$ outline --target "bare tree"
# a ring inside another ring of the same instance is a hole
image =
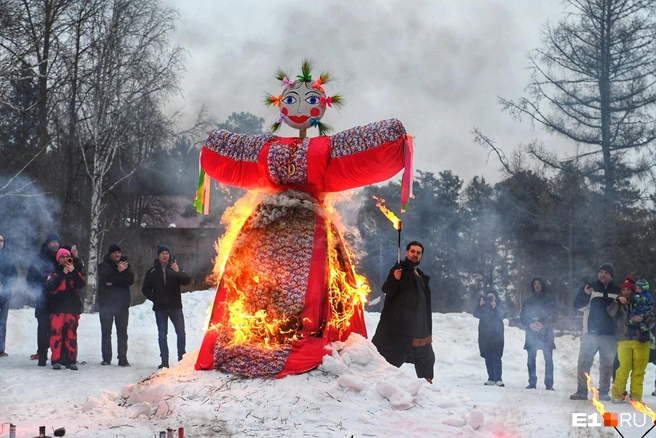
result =
[[[134,147],[148,147],[166,137],[166,120],[159,111],[165,98],[175,91],[179,73],[182,69],[182,49],[168,46],[176,15],[172,9],[164,8],[155,0],[132,1],[128,0],[118,0],[104,4],[104,9],[94,17],[92,39],[89,43],[90,50],[87,64],[91,73],[89,83],[79,90],[90,97],[80,104],[79,137],[86,170],[91,183],[89,238],[88,286],[84,306],[86,311],[90,311],[95,307],[96,295],[96,273],[103,230],[104,196],[120,182],[131,175],[137,167],[112,174],[119,151]]]
[[[619,159],[625,159],[624,152],[637,150],[651,144],[656,138],[656,115],[654,111],[656,100],[656,39],[653,0],[566,0],[568,13],[564,19],[554,26],[547,25],[544,35],[543,47],[534,51],[529,57],[532,79],[527,89],[530,96],[513,101],[500,98],[504,108],[516,116],[527,115],[550,131],[592,148],[590,157],[595,160],[597,172],[603,171],[604,198],[610,203],[615,202],[616,168]],[[631,171],[645,170],[644,162]]]

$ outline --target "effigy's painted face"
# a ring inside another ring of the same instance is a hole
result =
[[[326,93],[314,88],[310,82],[305,82],[297,81],[288,90],[283,91],[281,106],[281,113],[286,117],[283,117],[283,122],[294,129],[308,129],[313,125],[311,119],[318,121],[323,117],[326,109],[322,103],[320,98],[326,98]]]

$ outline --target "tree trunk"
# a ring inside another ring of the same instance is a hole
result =
[[[84,303],[84,313],[91,313],[95,311],[97,294],[97,269],[99,257],[99,244],[102,233],[100,230],[100,220],[102,212],[103,177],[104,173],[98,171],[97,166],[93,166],[97,173],[92,178],[92,190],[90,220],[89,247],[89,255],[87,271],[87,291]]]

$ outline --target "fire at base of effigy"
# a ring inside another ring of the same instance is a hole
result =
[[[346,339],[352,330],[366,336],[362,307],[370,290],[365,278],[355,273],[349,252],[335,220],[322,203],[307,193],[295,190],[269,195],[246,195],[252,198],[241,203],[247,207],[239,209],[240,202],[221,220],[239,225],[239,231],[228,229],[218,246],[220,251],[229,251],[223,266],[218,266],[224,261],[217,257],[216,271],[221,278],[209,330],[215,331],[216,337],[213,353],[214,369],[250,377],[274,377],[307,371],[319,364],[329,342]]]

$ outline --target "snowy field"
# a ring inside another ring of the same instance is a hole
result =
[[[576,389],[575,376],[578,340],[568,337],[557,338],[555,356],[555,392],[546,391],[542,382],[544,371],[542,356],[538,354],[538,390],[527,390],[526,354],[523,349],[524,331],[507,326],[503,376],[506,388],[482,386],[487,377],[477,346],[477,320],[468,314],[433,314],[434,346],[437,358],[434,385],[417,379],[410,364],[397,369],[385,363],[368,340],[354,334],[345,344],[336,344],[319,369],[305,374],[278,379],[246,379],[213,371],[195,371],[193,367],[202,338],[206,311],[214,295],[211,290],[183,294],[188,354],[171,368],[158,372],[159,356],[155,319],[149,303],[131,308],[128,357],[132,368],[101,366],[99,321],[97,314],[82,316],[79,329],[79,371],[59,370],[39,366],[28,358],[36,350],[36,324],[33,309],[11,310],[8,323],[7,358],[0,358],[0,437],[9,437],[9,423],[17,425],[17,438],[38,436],[39,426],[45,425],[50,436],[57,427],[66,427],[66,436],[104,438],[137,437],[159,437],[158,431],[184,426],[186,437],[501,437],[620,437],[619,433],[611,427],[571,427],[572,412],[589,413],[597,412],[590,402],[570,401],[569,396]],[[656,409],[656,397],[652,396],[655,367],[650,364],[646,373],[644,403]],[[617,429],[625,437],[641,437],[650,427],[621,426]],[[608,402],[605,407],[614,413],[634,412],[629,405],[613,405]],[[380,314],[367,313],[368,332],[373,335]],[[175,335],[171,326],[169,333],[170,357],[175,358]],[[597,382],[596,361],[592,378]]]

